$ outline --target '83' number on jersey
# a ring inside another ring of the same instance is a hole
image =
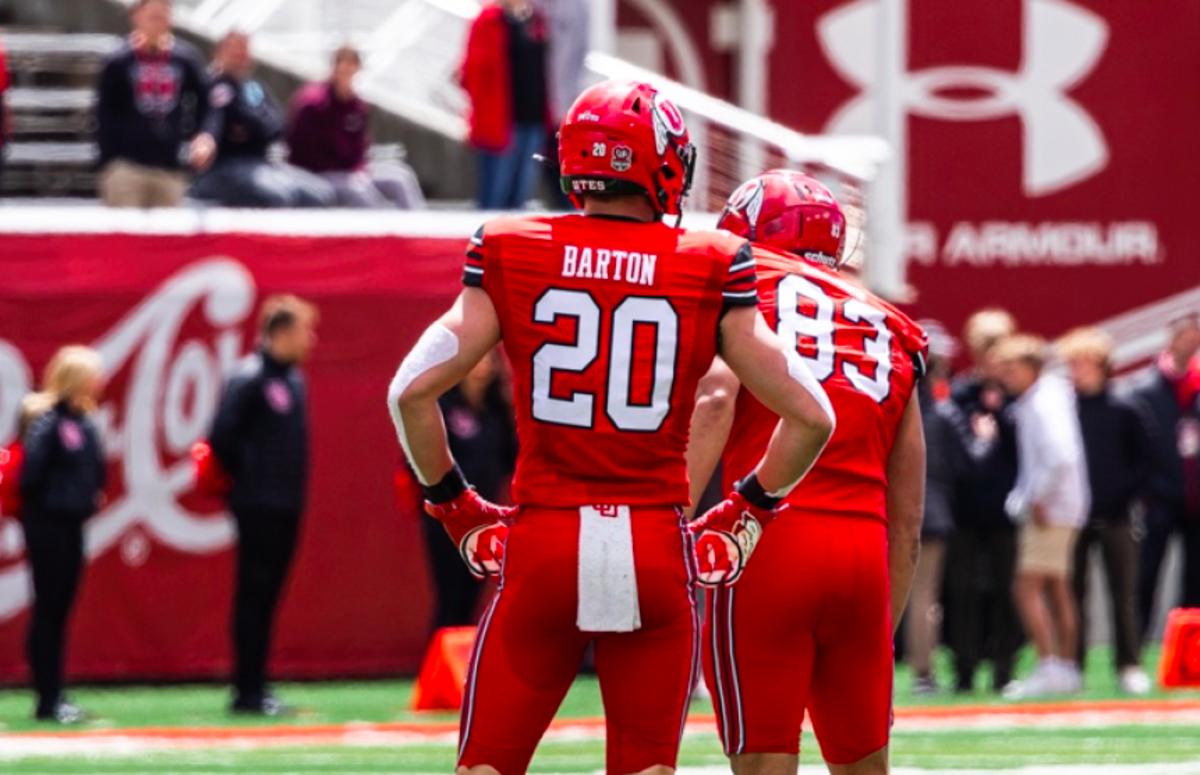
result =
[[[678,314],[666,298],[630,296],[626,298],[612,310],[606,384],[605,412],[615,427],[621,431],[650,432],[660,429],[670,409],[670,400],[674,382],[679,333]],[[532,386],[532,414],[535,419],[548,423],[583,428],[592,428],[596,395],[581,390],[561,399],[551,394],[554,372],[581,373],[589,369],[599,356],[603,311],[590,293],[578,290],[550,289],[539,298],[534,307],[534,322],[554,325],[562,318],[575,318],[576,334],[574,343],[546,342],[533,353]],[[648,403],[635,402],[633,394],[634,349],[638,325],[654,327],[654,356]]]
[[[891,349],[892,335],[887,325],[887,316],[885,312],[859,299],[835,300],[816,283],[797,275],[787,275],[780,282],[777,293],[778,333],[785,343],[793,343],[817,379],[823,382],[831,377],[838,368],[855,388],[881,404],[891,392]],[[834,341],[836,312],[839,305],[842,317],[851,324],[863,324],[872,332],[864,337],[862,352],[839,351]],[[799,309],[804,301],[814,306],[812,314],[806,314]],[[803,340],[811,340],[813,353],[805,353],[806,348],[800,346]]]

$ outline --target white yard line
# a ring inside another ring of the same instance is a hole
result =
[[[339,730],[313,729],[310,735],[301,730],[278,735],[264,734],[248,728],[244,734],[213,735],[200,728],[193,734],[181,730],[159,736],[136,731],[85,731],[78,734],[0,734],[0,762],[35,757],[122,756],[160,752],[326,746],[406,748],[421,745],[453,745],[457,735],[452,731],[421,731],[386,729],[359,723]],[[1026,714],[978,712],[958,715],[901,717],[893,731],[897,734],[990,730],[1001,731],[1026,728],[1097,729],[1129,725],[1200,726],[1200,708],[1188,707],[1179,710],[1119,708],[1043,714]],[[1123,768],[1092,766],[1003,770],[1003,775],[1185,775],[1200,775],[1200,762],[1180,765],[1141,765]],[[557,742],[602,740],[604,728],[594,723],[555,725],[544,739]],[[711,736],[716,732],[712,720],[689,721],[684,731],[688,737]],[[690,774],[725,772],[721,769],[680,771]],[[953,775],[969,775],[969,771],[955,770]],[[913,773],[929,773],[925,770],[909,770]],[[895,775],[904,775],[905,770],[897,770]]]

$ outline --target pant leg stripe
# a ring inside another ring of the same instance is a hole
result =
[[[726,694],[726,689],[724,657],[721,650],[723,624],[725,620],[720,614],[724,598],[724,588],[717,587],[713,590],[709,601],[710,609],[708,615],[710,619],[711,643],[717,698],[717,708],[723,745],[727,754],[732,753],[732,743],[730,727],[730,714]]]
[[[687,694],[683,707],[678,739],[681,744],[687,720],[693,690],[698,678],[700,653],[701,624],[696,596],[696,578],[694,568],[694,543],[681,512],[681,539],[684,555],[684,560],[687,577],[687,587],[686,591],[690,607],[692,620],[692,636],[691,663],[688,681]]]
[[[459,761],[464,756],[472,728],[478,669],[489,628],[503,590],[503,560],[501,566],[500,579],[496,593],[479,626],[477,635],[473,650],[468,676],[460,727],[460,743],[458,753]]]
[[[740,692],[740,680],[738,674],[734,633],[733,612],[734,606],[735,590],[731,586],[728,590],[727,618],[728,650],[731,684],[732,689],[731,694],[738,735],[738,743],[734,752],[740,754],[745,750],[745,732],[743,707]]]

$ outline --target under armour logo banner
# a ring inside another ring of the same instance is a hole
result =
[[[967,64],[943,66],[907,73],[897,103],[909,114],[949,121],[982,121],[1017,115],[1023,124],[1023,188],[1028,196],[1043,196],[1077,184],[1106,168],[1110,154],[1103,132],[1089,113],[1067,94],[1087,77],[1102,59],[1108,40],[1108,25],[1098,15],[1064,0],[1024,0],[1024,24],[1021,65],[1015,72]],[[855,0],[825,15],[818,23],[818,37],[827,58],[840,75],[859,89],[860,93],[842,106],[826,125],[827,132],[854,134],[875,130],[876,66],[874,45],[880,10],[875,0]],[[946,89],[982,90],[987,96],[980,98],[948,95]]]

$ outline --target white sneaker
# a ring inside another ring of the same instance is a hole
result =
[[[1141,696],[1148,694],[1152,688],[1150,679],[1144,670],[1137,666],[1128,666],[1121,669],[1119,676],[1119,687],[1122,692],[1130,695]]]
[[[1060,692],[1061,680],[1058,676],[1058,671],[1054,661],[1047,659],[1039,661],[1033,672],[1023,680],[1010,682],[1003,691],[1002,695],[1005,699],[1014,700],[1021,700],[1049,696]]]
[[[1081,692],[1083,687],[1082,680],[1082,674],[1075,662],[1059,659],[1055,664],[1054,670],[1055,674],[1054,682],[1059,694],[1077,694]]]

